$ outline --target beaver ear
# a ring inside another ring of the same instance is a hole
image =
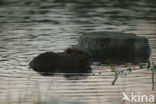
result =
[[[67,54],[71,54],[72,52],[72,50],[70,48],[65,51]]]

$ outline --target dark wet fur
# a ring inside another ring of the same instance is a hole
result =
[[[46,75],[47,74],[50,72],[51,73],[61,72],[62,73],[83,73],[88,71],[89,70],[90,70],[89,64],[89,60],[90,56],[89,54],[81,50],[77,49],[68,49],[63,52],[58,53],[50,52],[43,53],[33,59],[29,64],[30,68],[31,68],[36,71]]]

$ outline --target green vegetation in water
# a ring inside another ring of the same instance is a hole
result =
[[[116,75],[117,73],[117,71],[116,71],[114,66],[113,65],[111,69],[113,73],[114,71],[115,73]]]
[[[156,65],[153,65],[153,66],[156,72]]]
[[[126,76],[128,72],[131,72],[132,70],[133,69],[129,68],[125,70],[120,70],[122,71],[117,70],[114,66],[112,66],[111,71],[115,73],[114,76],[115,77],[112,83],[112,85],[115,85],[115,83],[120,76]]]
[[[112,83],[113,86],[118,78],[118,72],[116,71],[114,66],[112,66],[111,70],[113,70],[111,71],[115,73],[114,77],[115,75],[115,78]]]
[[[132,68],[134,69],[130,68],[129,68],[119,71],[113,66],[111,67],[111,71],[115,73],[114,76],[115,77],[112,83],[112,85],[115,85],[115,83],[119,77],[120,76],[126,76],[127,74],[127,72],[131,72],[133,70],[139,69],[143,69],[147,68],[148,70],[152,70],[152,90],[154,90],[154,73],[156,70],[156,64],[152,64],[154,63],[152,62],[149,60],[148,59],[147,64],[141,64],[140,63],[139,68]]]
[[[147,65],[148,71],[151,67],[151,61],[149,59],[147,62]]]
[[[111,69],[113,73],[114,71],[115,75],[114,76],[115,78],[112,83],[113,86],[117,80],[120,76],[122,77],[128,75],[126,74],[132,71],[132,69],[130,68],[124,70],[118,71],[120,70],[117,70],[113,65]]]
[[[141,68],[139,69],[144,69],[145,67],[146,66],[142,64],[138,66]]]
[[[131,72],[133,70],[130,68],[126,69]]]

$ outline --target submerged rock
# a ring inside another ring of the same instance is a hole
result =
[[[47,75],[49,74],[58,72],[63,73],[81,73],[88,72],[89,69],[90,71],[89,62],[89,58],[90,58],[89,54],[79,49],[75,49],[69,48],[71,49],[68,49],[63,52],[59,53],[49,52],[43,53],[33,59],[29,64],[30,68],[31,68],[36,71],[43,75]]]
[[[144,37],[136,36],[135,34],[131,33],[126,33],[110,32],[106,32],[102,31],[104,32],[90,32],[86,33],[80,37],[80,38],[77,45],[73,46],[74,47],[76,48],[85,50],[91,53],[92,55],[92,61],[100,61],[103,63],[111,64],[130,63],[134,63],[147,62],[148,59],[150,55],[150,48],[148,42],[148,40]]]

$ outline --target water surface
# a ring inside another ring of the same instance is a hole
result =
[[[111,31],[127,33],[134,33],[138,36],[143,36],[148,38],[152,53],[150,59],[156,63],[156,1],[154,0],[83,0],[10,0],[1,0],[0,3],[0,100],[3,104],[24,103],[30,104],[40,100],[49,100],[55,98],[60,98],[81,103],[98,104],[119,104],[122,97],[122,91],[133,92],[142,91],[149,94],[154,93],[151,89],[151,71],[147,70],[137,70],[125,77],[119,79],[117,83],[113,87],[111,84],[115,74],[108,69],[100,67],[95,67],[92,73],[86,75],[86,77],[76,78],[71,78],[72,80],[65,78],[60,74],[55,76],[49,77],[40,76],[40,75],[28,69],[28,63],[38,54],[48,51],[53,51],[57,52],[62,51],[68,47],[77,43],[78,38],[83,34],[79,34],[79,33],[95,31]]]

